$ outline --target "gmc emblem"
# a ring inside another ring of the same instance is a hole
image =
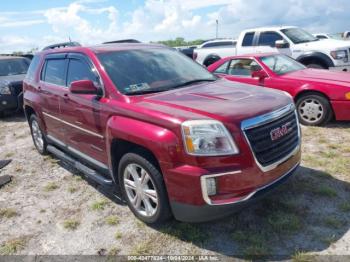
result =
[[[270,136],[272,141],[273,141],[277,140],[286,135],[292,130],[291,126],[290,128],[291,122],[287,122],[287,123],[283,125],[280,127],[276,128],[272,130],[271,129]]]

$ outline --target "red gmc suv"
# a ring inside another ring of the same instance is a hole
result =
[[[138,218],[147,223],[156,223],[164,221],[172,216],[181,221],[206,221],[224,216],[259,197],[285,180],[295,171],[300,161],[300,130],[292,98],[283,92],[228,81],[216,77],[199,65],[175,50],[163,46],[135,43],[124,43],[87,47],[67,47],[41,51],[34,57],[24,82],[24,108],[31,130],[34,143],[39,153],[44,154],[48,152],[69,163],[88,177],[101,184],[120,187],[123,197],[131,210]]]

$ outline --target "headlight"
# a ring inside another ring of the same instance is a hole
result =
[[[331,55],[334,59],[339,60],[343,59],[344,61],[348,61],[348,54],[346,50],[340,50],[338,51],[333,51],[332,50]]]
[[[3,86],[1,87],[0,88],[0,94],[5,95],[11,95],[11,91],[9,86]]]
[[[221,122],[214,120],[194,120],[190,121],[187,121],[182,124],[182,130],[183,138],[186,150],[188,154],[192,155],[207,156],[211,156],[228,155],[237,154],[239,151],[236,145],[231,136],[225,127]]]

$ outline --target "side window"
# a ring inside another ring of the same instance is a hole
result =
[[[327,37],[323,35],[316,35],[316,38],[321,39],[327,39]]]
[[[228,65],[230,62],[230,60],[227,61],[218,67],[214,72],[215,73],[221,74],[225,74],[227,73],[227,69]]]
[[[255,33],[253,32],[248,32],[250,33],[246,33],[243,39],[242,46],[253,46],[253,42],[254,36]]]
[[[65,75],[65,66],[66,60],[64,59],[47,59],[46,62],[45,71],[42,72],[42,79],[46,82],[62,86],[66,86]]]
[[[38,56],[33,56],[35,57],[31,60],[27,73],[26,78],[32,80],[34,80],[35,76],[35,73],[39,64],[40,60],[40,57]]]
[[[88,64],[83,61],[76,59],[70,59],[68,69],[67,81],[67,85],[70,86],[71,82],[79,80],[90,80],[94,82],[98,82],[97,76],[92,72],[91,68]]]
[[[208,43],[204,45],[203,44],[203,48],[218,47],[234,47],[236,46],[236,42],[230,41],[221,41],[219,42],[214,42]]]
[[[230,75],[244,77],[251,77],[252,72],[257,71],[262,69],[255,60],[251,59],[232,59],[230,65],[228,69],[228,74]]]
[[[275,42],[278,40],[283,40],[283,37],[279,34],[275,32],[261,32],[260,35],[258,43],[259,46],[268,46],[275,47]]]

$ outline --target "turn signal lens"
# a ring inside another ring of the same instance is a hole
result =
[[[349,92],[345,94],[345,98],[348,100],[350,100],[350,92]]]

